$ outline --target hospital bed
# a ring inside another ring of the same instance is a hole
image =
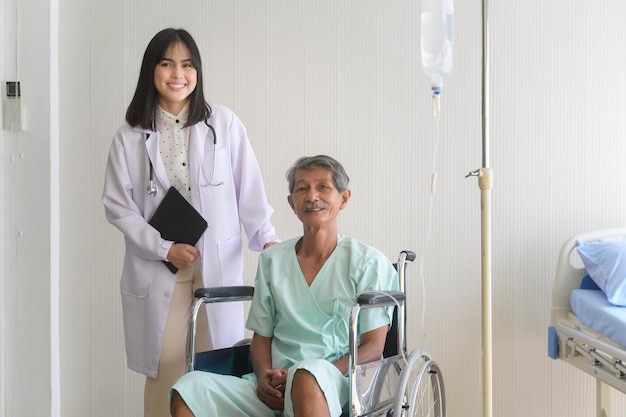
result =
[[[608,385],[626,394],[626,307],[617,306],[610,303],[605,293],[590,276],[577,250],[577,242],[585,242],[591,244],[603,242],[614,242],[619,246],[626,238],[626,227],[593,231],[576,235],[565,242],[560,251],[552,293],[551,324],[548,330],[548,354],[551,358],[568,362],[596,379],[597,411],[598,417],[609,416]],[[611,269],[611,255],[605,258],[605,267]]]
[[[349,372],[350,390],[349,413],[345,416],[426,417],[446,417],[445,392],[442,374],[438,365],[427,352],[420,348],[408,353],[406,346],[406,271],[407,263],[415,259],[415,253],[408,251],[402,251],[395,266],[398,272],[399,291],[361,293],[351,311],[349,322],[349,353],[350,363]],[[206,303],[252,300],[254,287],[235,287],[205,288],[196,291],[189,324],[188,356],[187,367],[188,371],[201,370],[239,376],[251,372],[249,357],[249,341],[243,341],[235,347],[206,352],[195,352],[197,316],[202,305]],[[394,319],[386,341],[383,357],[377,361],[357,366],[357,325],[359,313],[366,308],[395,307]]]

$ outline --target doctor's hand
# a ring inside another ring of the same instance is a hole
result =
[[[274,410],[284,410],[284,397],[287,375],[287,370],[275,368],[265,370],[263,374],[257,376],[257,396],[267,405]]]
[[[187,244],[181,243],[174,243],[170,248],[167,255],[167,260],[179,269],[183,270],[191,267],[195,259],[199,257],[200,253],[196,247]]]

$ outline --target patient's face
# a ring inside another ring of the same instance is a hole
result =
[[[293,193],[288,198],[288,202],[298,217],[306,226],[320,226],[330,222],[334,224],[339,211],[345,207],[350,195],[350,190],[340,193],[334,185],[332,170],[324,168],[313,168],[311,169],[300,169],[295,172],[295,184]]]

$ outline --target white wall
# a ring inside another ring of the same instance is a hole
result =
[[[51,160],[58,134],[54,130],[56,122],[51,119],[53,97],[53,76],[57,71],[50,67],[58,51],[56,36],[52,32],[52,19],[56,1],[40,3],[8,0],[2,2],[2,63],[1,76],[3,97],[5,93],[5,81],[21,81],[22,115],[26,129],[22,132],[2,132],[1,140],[2,146],[2,227],[3,253],[0,280],[2,284],[2,354],[2,396],[3,416],[49,416],[54,407],[58,407],[53,398],[53,391],[58,391],[58,332],[53,331],[58,297],[50,296],[58,282],[58,260],[50,256],[58,243],[58,234],[53,233],[58,226],[58,219],[51,219],[55,208],[53,203],[59,191],[51,186],[59,181]]]
[[[141,415],[143,378],[126,370],[119,298],[119,276],[123,243],[120,233],[105,222],[100,196],[108,146],[133,93],[144,48],[154,33],[165,26],[185,27],[195,36],[203,55],[208,98],[232,107],[244,121],[261,164],[278,231],[284,239],[299,232],[298,224],[286,203],[285,169],[301,154],[328,153],[343,161],[352,179],[353,197],[341,220],[341,230],[374,245],[393,258],[401,249],[412,249],[425,258],[426,315],[422,329],[418,266],[412,267],[410,345],[424,345],[440,363],[446,379],[450,415],[481,416],[480,277],[480,193],[476,179],[464,176],[481,165],[481,1],[455,1],[455,68],[445,82],[439,142],[431,107],[428,79],[421,72],[419,53],[419,1],[383,2],[368,0],[185,2],[61,0],[59,4],[59,157],[52,165],[48,159],[54,130],[46,100],[26,94],[26,86],[44,84],[43,91],[51,91],[48,53],[38,27],[49,27],[49,11],[33,0],[22,0],[18,39],[23,48],[16,59],[31,64],[31,55],[45,60],[44,65],[22,66],[16,74],[10,74],[11,43],[10,24],[3,28],[4,76],[24,79],[24,100],[44,120],[20,135],[21,140],[3,131],[4,242],[10,242],[18,224],[35,217],[40,223],[26,224],[45,234],[58,220],[61,241],[47,249],[36,239],[27,243],[28,259],[14,254],[19,245],[5,244],[4,293],[5,356],[3,368],[6,416],[49,415],[41,410],[54,409],[45,377],[43,386],[33,385],[17,365],[31,349],[54,350],[54,333],[49,342],[50,324],[50,253],[59,246],[60,416]],[[546,342],[552,276],[560,244],[576,232],[625,224],[624,112],[626,83],[621,73],[626,54],[615,46],[625,35],[626,4],[621,1],[501,1],[490,3],[491,79],[491,163],[493,170],[494,416],[586,416],[594,414],[593,380],[570,367],[547,359]],[[36,174],[54,177],[54,163],[59,165],[60,214],[46,224],[55,206],[36,192],[48,192]],[[430,178],[434,161],[439,183],[433,199],[432,237],[427,244]],[[7,161],[23,147],[27,156],[17,170]],[[255,254],[248,254],[246,266],[250,279],[254,272]],[[25,290],[36,290],[40,303],[29,303]],[[40,364],[45,375],[55,366],[53,359]],[[4,0],[5,21],[13,1]]]

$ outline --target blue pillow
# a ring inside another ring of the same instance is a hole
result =
[[[581,258],[586,270],[591,278],[606,295],[609,302],[614,305],[621,306],[626,306],[626,241],[587,242],[581,241],[577,241],[577,251]]]

